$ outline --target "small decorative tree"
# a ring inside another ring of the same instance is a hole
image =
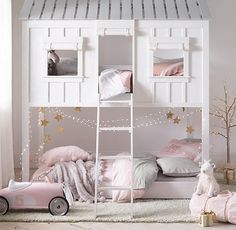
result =
[[[234,123],[234,117],[236,109],[236,96],[232,99],[229,97],[226,86],[224,86],[224,99],[217,99],[218,105],[212,105],[212,108],[210,112],[210,115],[219,119],[221,119],[221,124],[223,124],[223,126],[219,126],[219,128],[224,131],[217,131],[212,132],[212,134],[219,135],[225,138],[226,142],[227,162],[228,163],[232,162],[231,161],[230,148],[230,140],[231,128],[236,127],[236,123]]]

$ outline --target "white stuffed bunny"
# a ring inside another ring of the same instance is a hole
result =
[[[220,189],[219,185],[216,180],[214,176],[214,171],[215,165],[214,163],[210,163],[210,160],[206,161],[205,159],[204,162],[201,167],[201,171],[199,175],[199,181],[197,187],[196,194],[199,195],[206,193],[208,194],[208,197],[212,197],[217,195],[220,191]]]

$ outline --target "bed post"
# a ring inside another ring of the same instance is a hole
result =
[[[22,181],[28,181],[29,179],[29,173],[30,161],[29,157],[30,149],[30,117],[29,96],[29,31],[28,22],[23,20],[22,25],[22,154],[21,158],[22,168]]]
[[[203,88],[202,95],[202,145],[202,158],[205,159],[209,159],[210,155],[209,154],[209,21],[203,21],[203,54],[202,63],[203,67],[202,82],[202,90]]]

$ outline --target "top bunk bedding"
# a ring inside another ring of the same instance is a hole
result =
[[[78,71],[78,60],[74,52],[61,51],[49,50],[48,53],[48,76],[60,76],[73,75],[77,75]],[[179,58],[165,59],[164,58],[154,57],[153,70],[153,76],[159,77],[170,76],[184,76],[184,62],[183,58]],[[132,71],[132,65],[112,65],[108,66],[100,66],[99,68],[100,76],[102,76],[109,71],[113,70],[116,71]]]
[[[108,99],[117,95],[132,92],[132,66],[110,66],[115,68],[109,68],[109,66],[102,66],[100,67],[99,84],[99,89],[102,100]],[[60,51],[50,50],[48,53],[48,76],[55,76],[59,77],[68,76],[74,76],[78,75],[78,60],[73,52]],[[153,66],[153,76],[157,77],[174,76],[183,76],[184,70],[183,58],[173,59],[167,59],[155,58]]]

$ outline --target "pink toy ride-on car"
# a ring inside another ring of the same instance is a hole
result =
[[[34,182],[15,182],[14,180],[10,180],[7,188],[0,190],[0,215],[5,215],[9,209],[48,209],[52,215],[66,215],[69,209],[69,207],[73,202],[73,198],[71,193],[69,189],[66,185],[58,183]]]

